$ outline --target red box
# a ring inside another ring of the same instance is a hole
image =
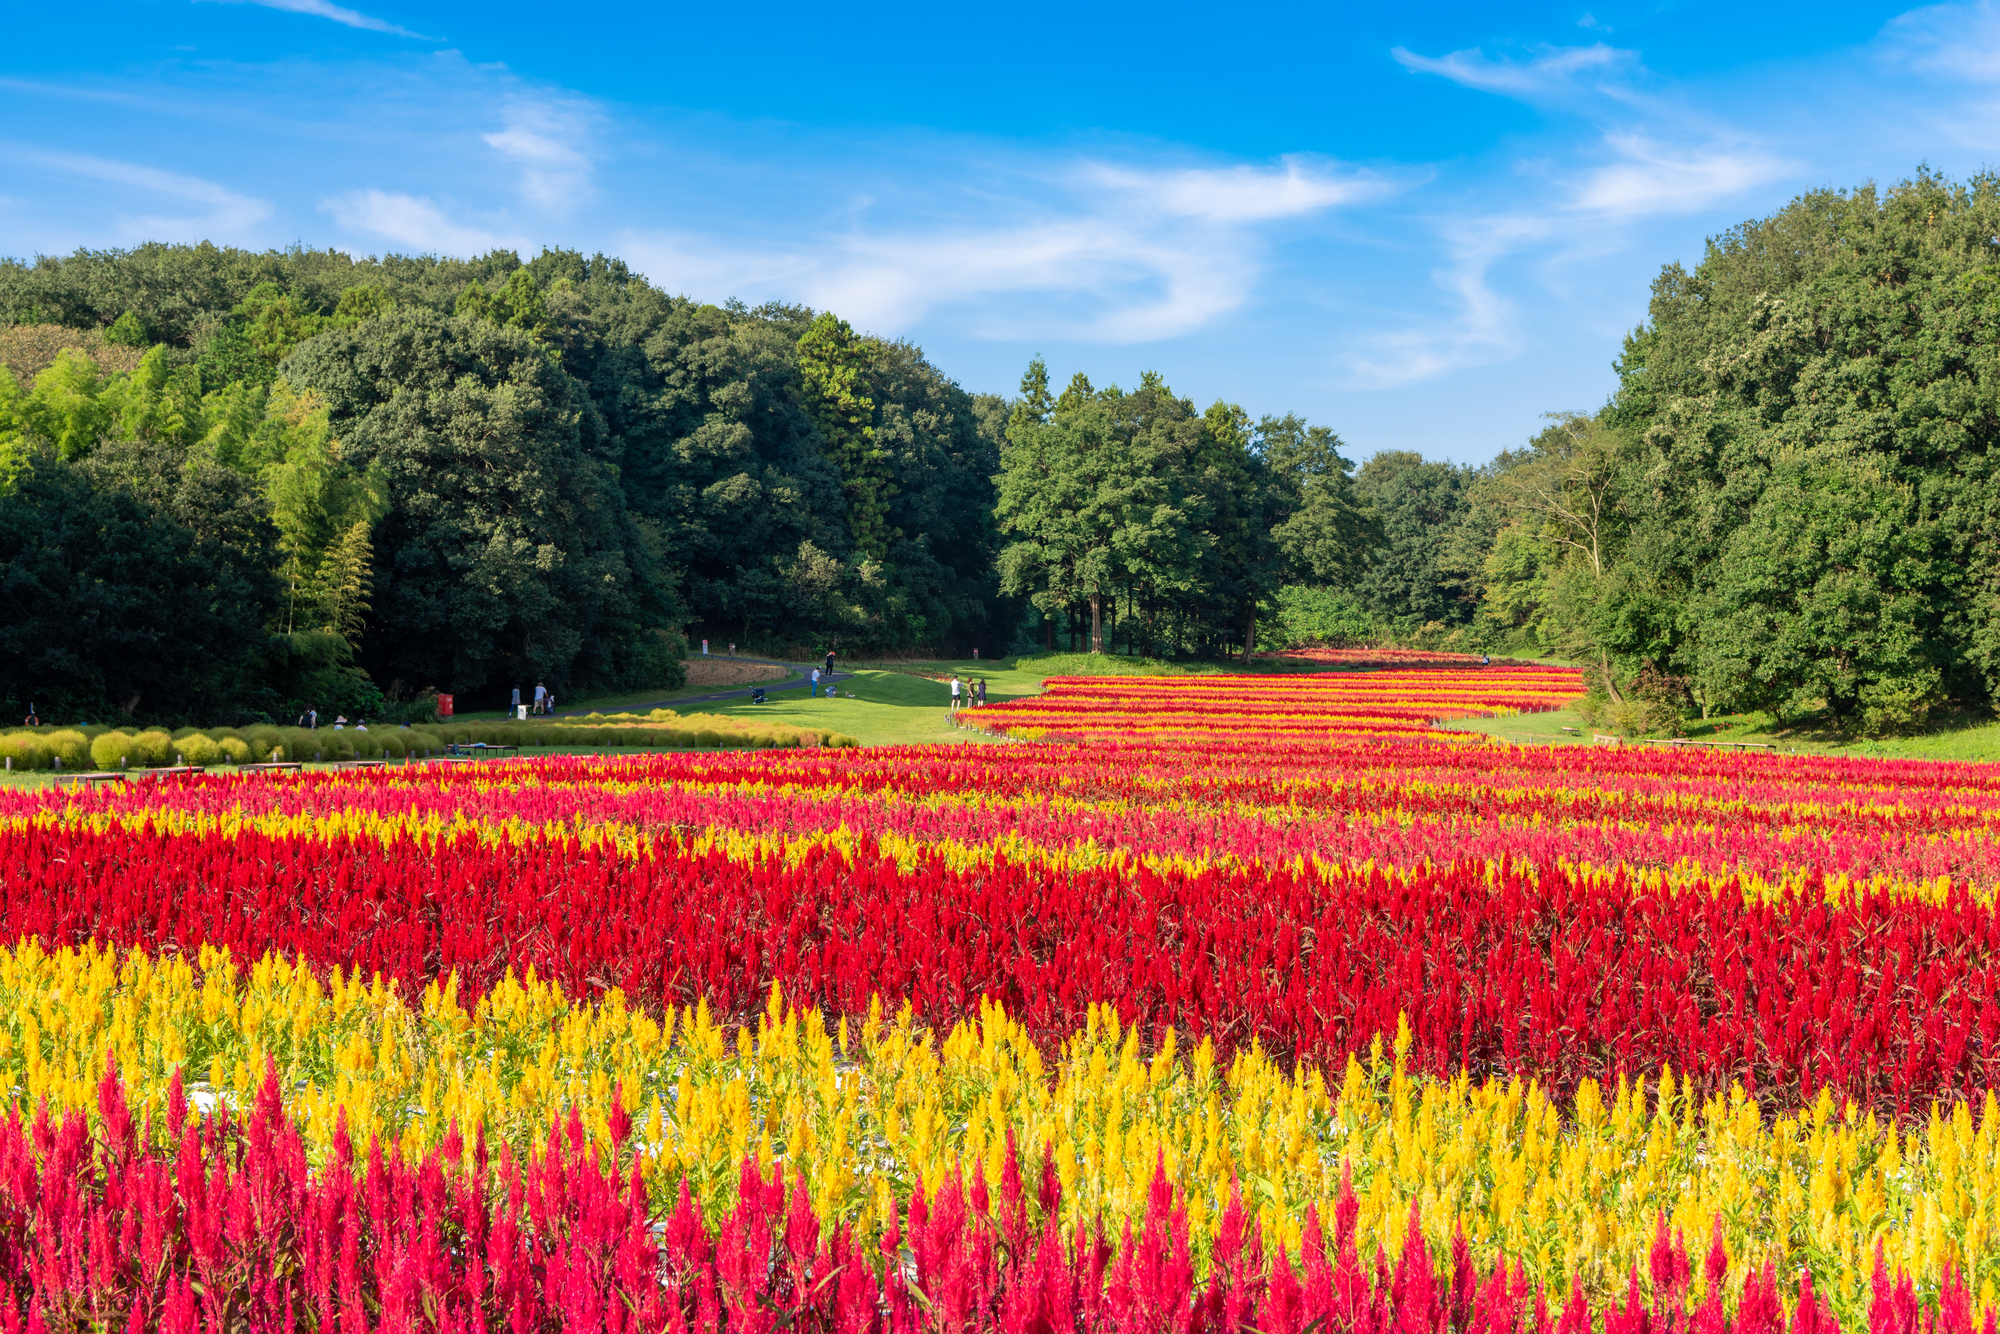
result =
[[[438,702],[437,711],[440,717],[453,717],[453,695],[441,693],[437,697]]]

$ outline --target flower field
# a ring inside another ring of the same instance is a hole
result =
[[[54,1329],[1361,1330],[1383,1334],[1752,1334],[1992,1330],[2000,1285],[2000,778],[1980,766],[1498,744],[1438,720],[1555,707],[1580,689],[1573,671],[1496,665],[1287,676],[1052,679],[1045,694],[960,714],[1016,744],[575,757],[260,777],[170,778],[88,791],[0,793],[0,1071],[15,1112],[0,1125],[0,1327]]]

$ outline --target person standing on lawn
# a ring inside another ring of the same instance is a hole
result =
[[[961,697],[961,681],[955,674],[950,681],[950,711],[955,714],[959,709]]]
[[[987,683],[985,678],[979,678],[976,687],[976,706],[985,706],[987,699]]]
[[[809,697],[817,697],[819,693],[819,687],[822,677],[820,669],[816,667],[811,671],[810,678]]]
[[[538,681],[533,694],[533,712],[538,715],[545,712],[546,701],[548,697],[548,693],[544,684]]]
[[[825,674],[830,677],[833,676],[836,650],[830,648],[825,656]]]

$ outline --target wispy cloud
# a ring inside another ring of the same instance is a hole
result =
[[[1977,83],[2000,83],[2000,9],[1982,0],[1971,4],[1938,4],[1915,9],[1888,21],[1878,39],[1878,48],[1892,61],[1925,74],[1937,74]]]
[[[216,0],[222,3],[250,3],[277,10],[328,19],[352,28],[428,41],[434,40],[385,20],[334,4],[327,0]]]
[[[409,195],[364,188],[324,201],[321,207],[346,228],[395,243],[417,253],[471,256],[497,249],[529,249],[526,239],[452,221],[434,201]]]
[[[994,339],[1046,336],[1109,343],[1139,343],[1182,336],[1236,310],[1249,301],[1266,268],[1261,225],[1310,215],[1387,194],[1397,187],[1384,179],[1296,159],[1272,167],[1164,168],[1098,161],[1043,171],[1007,199],[981,198],[980,211],[997,222],[955,218],[849,228],[754,245],[714,234],[635,232],[623,243],[653,280],[674,289],[709,295],[790,295],[832,309],[877,332],[900,332],[945,311],[976,336]]]
[[[1605,143],[1620,159],[1587,171],[1575,185],[1574,205],[1597,214],[1620,216],[1699,211],[1798,171],[1797,163],[1751,146],[1679,146],[1664,144],[1637,132],[1606,134]]]
[[[1352,346],[1342,359],[1350,387],[1379,390],[1410,385],[1461,369],[1509,360],[1518,354],[1521,344],[1518,304],[1494,287],[1490,272],[1497,263],[1524,247],[1547,238],[1553,228],[1547,219],[1529,216],[1504,216],[1471,221],[1446,228],[1448,263],[1431,273],[1432,283],[1447,297],[1448,309],[1441,317],[1400,330],[1371,330],[1365,341]]]
[[[1142,170],[1101,164],[1085,169],[1086,179],[1128,195],[1132,200],[1167,214],[1221,224],[1256,222],[1297,216],[1332,207],[1360,202],[1394,192],[1394,184],[1372,173],[1342,172],[1295,155],[1284,159],[1282,169],[1274,170],[1245,165],[1218,169]]]
[[[1459,50],[1437,58],[1420,55],[1398,46],[1390,54],[1400,64],[1414,72],[1433,74],[1473,89],[1531,99],[1584,86],[1599,85],[1609,75],[1627,73],[1638,68],[1637,53],[1600,43],[1577,47],[1543,47],[1530,60],[1494,59],[1478,49]]]
[[[520,99],[512,102],[506,108],[504,128],[481,135],[482,140],[519,168],[519,191],[528,204],[543,209],[565,211],[582,202],[591,174],[591,162],[579,145],[587,133],[592,111],[585,102]]]
[[[270,204],[201,178],[148,166],[81,154],[18,148],[4,151],[5,156],[68,178],[93,181],[202,206],[203,211],[192,214],[119,213],[121,228],[129,239],[239,239],[272,213]]]

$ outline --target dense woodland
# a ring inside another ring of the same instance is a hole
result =
[[[909,345],[858,335],[833,313],[675,298],[602,255],[496,253],[474,261],[157,245],[0,265],[0,687],[11,708],[230,721],[317,703],[391,714],[443,689],[487,703],[539,678],[563,695],[673,685],[690,635],[765,652],[1000,652],[1052,648],[1213,657],[1311,642],[1379,641],[1568,657],[1588,663],[1603,707],[1636,726],[1752,708],[1870,733],[1920,725],[1944,711],[1990,709],[2000,687],[2000,490],[1991,476],[2000,342],[2000,182],[1919,176],[1890,190],[1818,191],[1713,240],[1699,265],[1666,267],[1601,409],[1553,414],[1539,435],[1481,468],[1382,451],[1355,468],[1330,428],[1181,398],[1152,374],[1130,391],[1030,365],[1015,397],[967,394]]]

